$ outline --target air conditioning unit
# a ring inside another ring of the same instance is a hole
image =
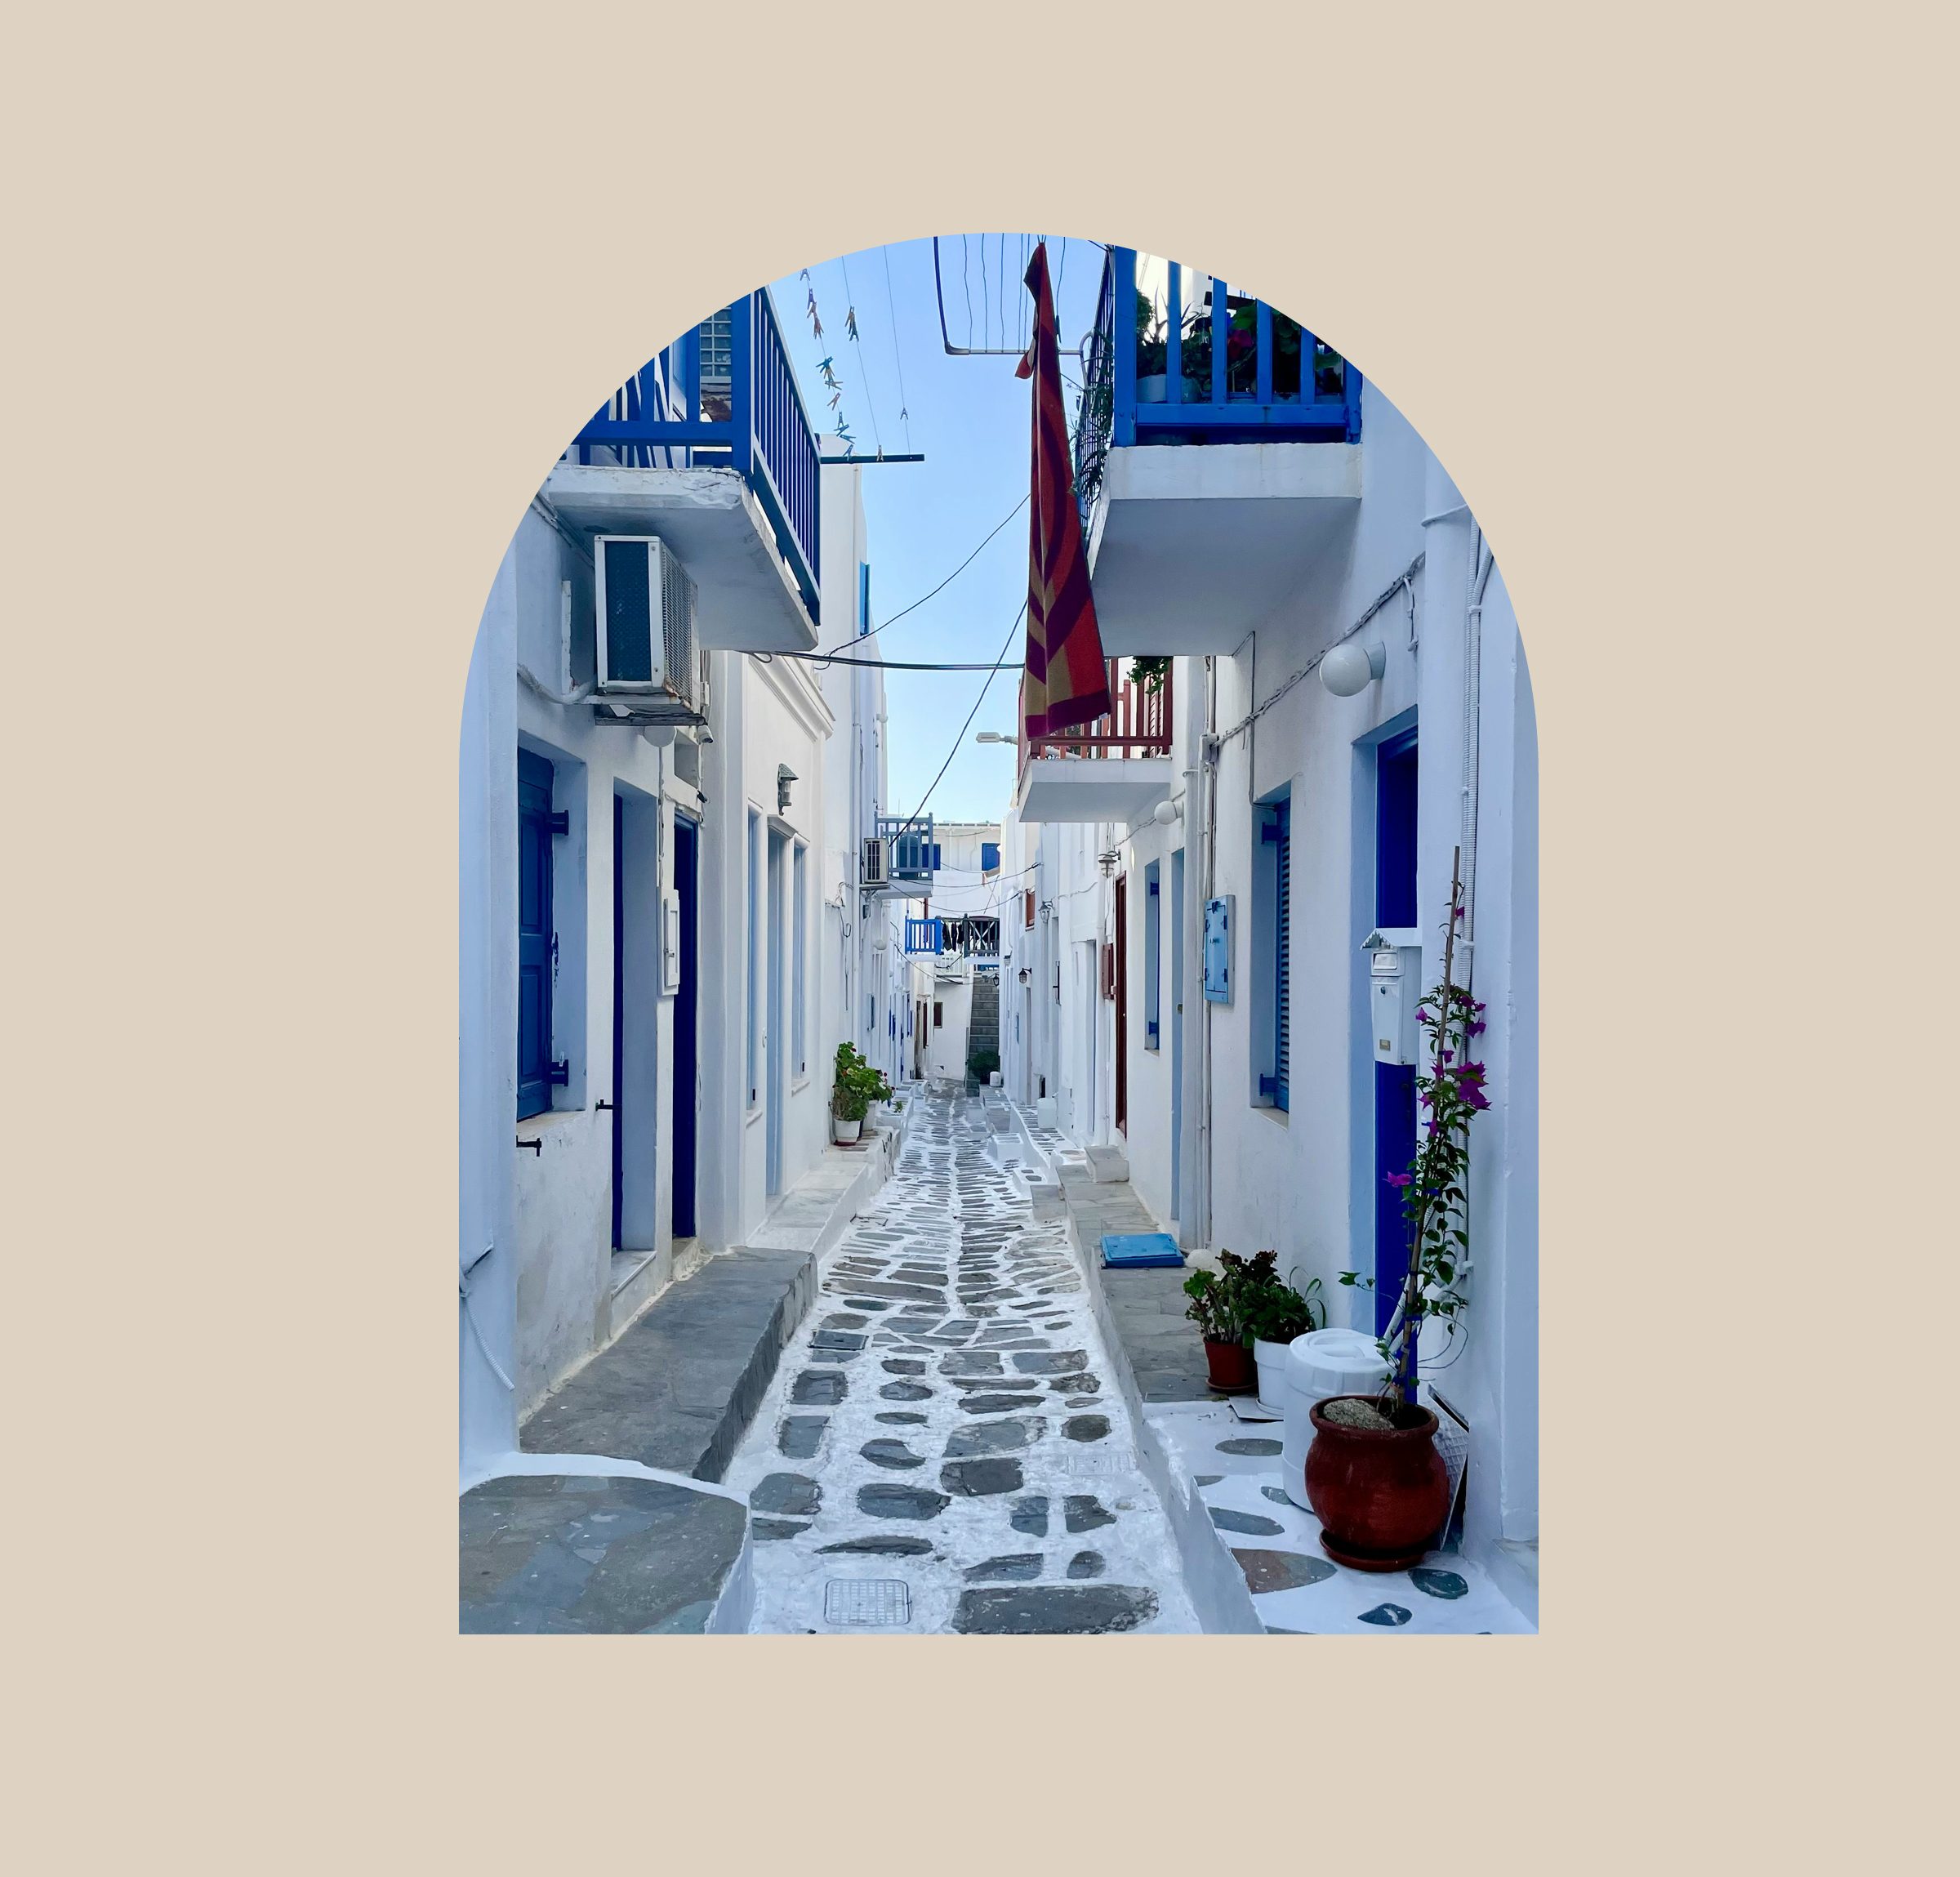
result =
[[[696,642],[697,586],[669,547],[657,537],[600,535],[595,540],[596,721],[638,724],[704,724],[708,711],[708,658]]]
[[[882,837],[864,837],[862,842],[860,885],[865,888],[882,887],[888,884],[889,877],[889,843]]]

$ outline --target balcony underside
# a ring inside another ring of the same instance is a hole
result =
[[[817,649],[817,631],[778,548],[769,519],[742,477],[731,468],[647,469],[559,463],[540,493],[568,525],[593,533],[655,534],[670,546],[698,586],[697,628],[699,644],[710,649],[805,653]]]
[[[1341,551],[1358,510],[1361,488],[1361,446],[1333,442],[1125,447],[1110,450],[1092,526],[1092,584],[1104,652],[1110,656],[1231,653],[1250,631]]]
[[[1135,823],[1170,796],[1175,782],[1175,762],[1169,756],[1107,759],[1040,756],[1027,761],[1016,804],[1018,817],[1023,823]]]

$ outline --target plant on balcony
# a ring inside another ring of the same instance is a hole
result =
[[[1417,1561],[1450,1510],[1447,1469],[1434,1447],[1435,1416],[1415,1400],[1421,1324],[1432,1316],[1454,1326],[1468,1300],[1463,1286],[1471,1270],[1467,1194],[1470,1126],[1476,1114],[1489,1108],[1484,1065],[1470,1056],[1471,1042],[1485,1029],[1482,1004],[1454,981],[1456,935],[1463,913],[1459,850],[1453,876],[1441,981],[1419,1002],[1430,1060],[1415,1083],[1419,1103],[1427,1112],[1415,1156],[1405,1173],[1386,1176],[1401,1193],[1410,1236],[1409,1268],[1388,1326],[1377,1342],[1388,1372],[1378,1397],[1331,1397],[1311,1410],[1315,1433],[1304,1473],[1307,1496],[1323,1526],[1322,1546],[1339,1561],[1367,1569],[1396,1570]],[[1374,1281],[1350,1271],[1339,1274],[1343,1285],[1372,1291]]]
[[[890,1099],[893,1091],[886,1078],[848,1043],[840,1043],[835,1057],[831,1108],[836,1138],[844,1140],[856,1139],[872,1102]]]
[[[1170,671],[1171,659],[1169,656],[1153,655],[1134,658],[1130,662],[1129,676],[1142,693],[1153,694],[1160,690]]]

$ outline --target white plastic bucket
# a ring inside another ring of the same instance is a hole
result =
[[[1254,1347],[1258,1380],[1258,1405],[1276,1415],[1283,1415],[1285,1408],[1285,1359],[1290,1344],[1279,1342],[1271,1342],[1254,1338]]]
[[[1307,1453],[1314,1435],[1309,1413],[1314,1403],[1334,1395],[1375,1393],[1388,1374],[1388,1367],[1370,1334],[1353,1329],[1330,1328],[1302,1335],[1286,1346],[1285,1362],[1284,1433],[1281,1463],[1282,1484],[1290,1500],[1303,1509],[1310,1509],[1303,1478]]]

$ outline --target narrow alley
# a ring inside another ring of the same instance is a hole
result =
[[[1183,1584],[1168,1520],[1138,1465],[1133,1430],[1068,1243],[1066,1220],[1036,1222],[1025,1184],[990,1151],[989,1113],[1004,1121],[1005,1105],[937,1094],[923,1097],[894,1176],[826,1262],[818,1307],[784,1351],[782,1365],[726,1478],[751,1505],[756,1633],[844,1632],[871,1627],[916,1633],[1196,1633],[1200,1627]]]

